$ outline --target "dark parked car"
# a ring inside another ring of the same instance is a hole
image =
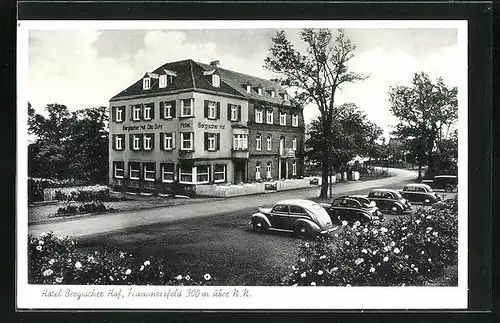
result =
[[[375,202],[378,208],[382,210],[388,211],[392,214],[402,214],[406,211],[411,210],[411,203],[404,198],[400,193],[395,190],[387,189],[373,189],[368,195],[368,199]]]
[[[431,204],[436,202],[442,199],[433,191],[431,187],[425,184],[420,183],[418,184],[409,184],[405,186],[401,192],[404,198],[412,202],[416,203]]]
[[[251,220],[254,230],[259,231],[270,230],[286,232],[293,232],[298,236],[302,238],[313,238],[318,235],[323,235],[335,230],[329,215],[321,205],[309,200],[293,199],[295,200],[285,200],[277,203],[271,208],[259,208],[257,213],[251,215]]]
[[[421,183],[429,185],[432,189],[443,189],[447,192],[453,192],[458,186],[458,177],[454,175],[439,175],[434,177],[434,179],[430,180],[422,180],[422,182]]]
[[[335,199],[331,204],[323,203],[321,204],[330,215],[332,221],[346,221],[349,223],[353,223],[357,221],[364,223],[376,220],[383,220],[383,214],[375,204],[375,203],[364,197],[358,196],[343,196]]]

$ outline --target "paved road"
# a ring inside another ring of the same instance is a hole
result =
[[[30,225],[28,229],[30,234],[38,235],[42,232],[52,231],[57,235],[66,235],[74,237],[81,237],[140,227],[148,225],[168,223],[172,221],[221,215],[239,214],[257,206],[271,205],[277,201],[289,198],[300,198],[313,199],[319,195],[319,188],[314,188],[298,190],[231,198],[220,201],[153,209],[106,214],[51,223]],[[391,187],[400,188],[402,183],[413,179],[417,176],[415,171],[397,169],[388,169],[394,176],[386,178],[363,182],[355,182],[339,183],[334,186],[334,192],[338,195],[357,191],[366,190],[377,187]]]

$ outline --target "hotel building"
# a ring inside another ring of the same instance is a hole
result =
[[[170,193],[196,194],[196,186],[223,183],[237,183],[303,177],[304,126],[302,108],[296,106],[286,92],[276,81],[263,79],[221,68],[218,61],[207,64],[186,60],[166,64],[146,74],[139,80],[115,96],[110,100],[109,145],[109,181],[114,190],[145,194]]]

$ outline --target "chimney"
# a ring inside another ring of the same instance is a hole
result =
[[[218,60],[214,60],[216,61],[212,61],[211,60],[210,65],[216,68],[219,68],[220,64],[220,61]]]

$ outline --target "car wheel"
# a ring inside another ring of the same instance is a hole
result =
[[[253,229],[258,232],[263,231],[266,227],[266,226],[263,220],[261,219],[255,219],[253,222]]]
[[[429,205],[430,204],[430,200],[429,199],[425,199],[423,203],[425,205]]]
[[[390,210],[391,214],[396,215],[398,215],[400,212],[399,208],[396,206],[392,206]]]
[[[311,236],[310,228],[305,224],[298,224],[295,229],[295,233],[297,236],[298,237],[302,239],[309,239]]]

